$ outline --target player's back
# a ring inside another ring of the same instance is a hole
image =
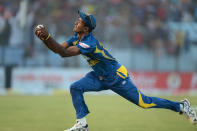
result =
[[[96,73],[101,75],[104,76],[109,75],[111,73],[116,71],[120,66],[114,57],[112,57],[112,56],[103,45],[101,42],[97,41],[96,44],[96,46],[94,52],[91,54],[89,55],[93,55],[93,59],[89,61],[90,64],[92,64],[93,63],[92,62],[90,61],[96,61],[94,62],[93,62],[94,65],[92,65],[92,69],[93,68]]]

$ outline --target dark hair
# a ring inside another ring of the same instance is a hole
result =
[[[88,27],[88,31],[89,33],[92,32],[93,29],[87,26],[85,27]]]

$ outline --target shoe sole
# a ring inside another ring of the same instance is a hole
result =
[[[89,131],[89,129],[87,128],[86,129],[82,129],[79,131]]]
[[[195,124],[193,125],[197,124],[197,120],[194,121],[194,120],[189,117],[187,117],[189,116],[184,113],[183,115],[193,124]]]
[[[190,118],[187,119],[191,122],[191,123],[195,125],[196,123],[197,125],[197,121],[195,121]]]
[[[84,128],[86,129],[82,129],[72,130],[67,130],[70,131],[89,131],[89,128]],[[67,131],[66,129],[65,131]]]

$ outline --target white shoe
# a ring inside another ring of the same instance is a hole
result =
[[[190,102],[186,99],[185,99],[181,101],[181,105],[180,114],[181,114],[185,115],[187,119],[189,119],[191,123],[196,124],[197,124],[197,118],[195,110],[190,106]]]
[[[75,125],[71,128],[64,131],[89,131],[89,130],[87,123],[84,127],[84,124],[83,126],[81,122],[77,121]]]

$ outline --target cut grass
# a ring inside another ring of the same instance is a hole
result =
[[[156,131],[197,131],[197,125],[192,125],[187,119],[175,112],[169,110],[161,109],[142,109],[120,97],[121,96],[100,96],[86,95],[85,99],[91,113],[87,116],[87,120],[91,131]],[[54,96],[0,96],[0,131],[65,131],[63,130],[69,128],[74,125],[75,119],[75,112],[73,107],[71,98],[69,94],[64,94],[66,95]],[[197,106],[197,96],[186,96],[190,100],[192,105]],[[176,100],[178,101],[186,97],[182,96],[176,96],[172,97],[162,97],[172,100]]]

